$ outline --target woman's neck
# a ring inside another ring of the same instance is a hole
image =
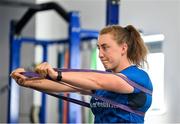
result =
[[[128,60],[122,62],[118,65],[119,66],[114,69],[111,70],[115,73],[117,73],[132,65],[132,63]]]

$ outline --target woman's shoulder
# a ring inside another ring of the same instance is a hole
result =
[[[121,72],[123,74],[129,79],[135,82],[136,83],[137,83],[145,87],[149,87],[151,90],[150,86],[151,87],[150,85],[152,85],[150,78],[147,72],[144,70],[140,68],[135,65],[131,66],[130,67],[126,69]]]
[[[121,73],[130,78],[140,78],[138,77],[145,78],[149,78],[149,77],[148,73],[144,70],[140,68],[135,65],[131,65],[133,66],[130,66],[122,71],[119,73]]]

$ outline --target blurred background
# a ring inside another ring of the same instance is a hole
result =
[[[19,87],[13,80],[9,79],[9,71],[20,66],[29,69],[43,61],[47,61],[55,67],[62,68],[79,68],[104,70],[97,56],[98,52],[96,46],[98,31],[108,24],[116,23],[122,26],[133,25],[141,32],[143,38],[149,49],[148,61],[149,63],[149,69],[144,68],[149,74],[152,80],[154,86],[153,103],[145,118],[145,123],[176,123],[180,122],[180,108],[179,104],[180,100],[178,96],[180,85],[179,71],[180,67],[180,57],[178,53],[180,44],[180,0],[27,0],[1,0],[0,3],[0,112],[0,123],[14,122],[29,123],[33,122],[58,123],[93,123],[93,116],[90,110],[71,103],[69,103],[27,88]],[[60,10],[55,7],[55,11],[45,6],[48,2],[53,2],[60,6],[64,11]],[[80,99],[88,102],[91,97],[74,94],[69,94],[70,97]],[[21,21],[21,18],[29,11],[30,19]],[[48,10],[34,12],[38,8],[40,4]],[[58,14],[59,10],[63,13]],[[27,24],[23,25],[27,20]],[[16,29],[13,28],[15,24]]]

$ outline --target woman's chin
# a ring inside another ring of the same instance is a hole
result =
[[[110,70],[112,68],[108,67],[110,66],[104,65],[104,67],[106,70]]]

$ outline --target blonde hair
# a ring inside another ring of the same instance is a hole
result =
[[[113,37],[115,41],[117,41],[118,44],[126,43],[128,47],[127,54],[128,59],[134,64],[136,64],[138,66],[143,67],[145,63],[148,64],[146,59],[148,51],[148,50],[144,42],[139,33],[134,26],[130,25],[129,25],[125,27],[124,28],[118,25],[111,25],[104,28],[100,31],[100,35],[107,34],[111,34]]]

